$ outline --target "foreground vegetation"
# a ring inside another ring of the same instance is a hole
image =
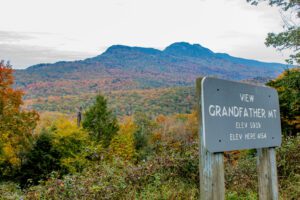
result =
[[[47,179],[39,182],[39,184],[22,190],[16,182],[2,182],[0,189],[2,199],[16,199],[20,198],[31,199],[197,199],[199,195],[198,156],[197,147],[197,143],[192,143],[188,146],[182,145],[177,145],[174,149],[175,143],[169,143],[160,147],[161,152],[157,152],[146,160],[138,163],[117,157],[111,159],[109,154],[103,154],[107,156],[88,164],[83,172],[66,175],[62,178],[57,173],[51,173]],[[230,162],[226,160],[226,177],[227,199],[257,199],[257,194],[256,159],[248,152],[242,152],[242,155]],[[293,138],[286,138],[285,142],[278,152],[278,157],[280,193],[282,199],[299,199],[300,195],[299,185],[300,181],[299,160],[300,136]]]
[[[39,115],[32,111],[23,111],[20,107],[22,103],[22,92],[12,88],[13,80],[11,67],[1,62],[0,97],[0,150],[0,199],[197,199],[199,195],[199,150],[198,125],[196,112],[192,111],[184,114],[156,115],[136,111],[132,114],[121,117],[117,120],[116,115],[108,107],[106,98],[98,94],[90,107],[86,109],[83,118],[82,125],[78,125],[75,118],[61,113],[50,113]],[[277,155],[281,199],[300,199],[300,193],[300,147],[299,122],[300,110],[299,93],[300,69],[294,69],[285,72],[279,77],[268,84],[277,89],[279,93],[283,131],[284,137],[282,147],[277,149]],[[257,199],[256,152],[252,150],[226,152],[226,199]]]

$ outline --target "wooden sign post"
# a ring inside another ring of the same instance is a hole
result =
[[[224,172],[224,168],[223,153],[211,153],[206,150],[203,145],[201,145],[200,156],[200,190],[200,199],[203,200],[221,200],[225,199],[225,187]]]
[[[204,142],[201,137],[200,138],[200,146],[199,150],[200,156],[200,163],[199,167],[200,177],[200,200],[221,200],[225,199],[225,190],[224,167],[224,158],[223,153],[212,153],[208,151],[205,147],[203,143]],[[198,97],[197,104],[198,116],[199,132],[200,137],[202,134],[201,132],[202,130],[202,126],[201,103],[201,98],[199,98],[201,95],[201,84],[202,78],[198,78],[196,81],[196,96]]]
[[[259,199],[264,200],[275,200],[279,199],[278,188],[278,184],[276,158],[276,153],[275,148],[263,148],[261,149],[257,149],[257,165],[258,179]]]
[[[200,200],[220,200],[225,199],[224,160],[224,151],[238,150],[243,149],[257,149],[257,163],[259,199],[263,200],[278,199],[278,190],[276,160],[275,146],[280,146],[281,142],[281,133],[278,96],[276,90],[266,87],[261,87],[235,82],[206,77],[196,79],[196,87],[197,105],[199,125],[200,145],[199,151],[200,155]]]

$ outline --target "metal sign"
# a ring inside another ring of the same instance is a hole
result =
[[[252,85],[230,81],[213,78],[204,77],[201,84],[202,90],[201,98],[202,108],[202,127],[203,125],[202,137],[205,147],[211,152],[220,152],[234,150],[259,148],[280,146],[281,142],[281,132],[280,117],[278,95],[276,90],[272,88]]]

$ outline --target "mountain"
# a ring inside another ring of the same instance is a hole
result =
[[[285,65],[278,63],[269,63],[235,57],[222,53],[215,53],[209,49],[197,44],[191,44],[184,42],[179,42],[170,45],[163,50],[159,50],[152,48],[132,47],[121,45],[115,45],[110,47],[101,55],[83,60],[73,61],[67,62],[63,61],[52,64],[40,64],[29,67],[23,70],[16,70],[15,74],[16,78],[16,86],[25,90],[27,99],[41,97],[71,95],[101,91],[124,90],[164,87],[183,86],[189,86],[193,85],[196,78],[200,76],[217,76],[225,79],[238,80],[252,79],[259,77],[276,77],[283,69]]]
[[[213,57],[214,55],[214,53],[210,50],[198,44],[191,45],[191,44],[184,42],[178,42],[180,43],[176,43],[172,44],[165,49],[164,52],[170,55],[177,56],[182,57],[180,56],[199,58],[209,57]]]

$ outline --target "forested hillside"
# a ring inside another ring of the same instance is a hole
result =
[[[195,91],[194,87],[176,87],[172,88],[145,89],[143,90],[139,89],[133,90],[119,90],[102,93],[108,98],[109,106],[117,116],[121,116],[134,114],[136,112],[146,112],[150,115],[155,116],[161,114],[165,114],[167,115],[177,113],[190,113],[194,107],[195,101]],[[81,106],[84,110],[90,106],[94,101],[97,93],[85,93],[87,94],[75,95],[53,96],[34,98],[36,99],[26,99],[24,107],[28,109],[34,109],[41,112],[49,111],[54,112],[60,112],[74,115]]]
[[[16,78],[16,87],[23,89],[26,93],[26,98],[32,98],[52,96],[75,95],[100,91],[144,89],[163,87],[186,86],[194,86],[194,80],[200,76],[215,76],[226,79],[241,80],[250,79],[258,77],[275,77],[284,70],[285,65],[277,63],[268,63],[233,57],[227,54],[215,53],[208,49],[198,44],[191,44],[183,42],[170,45],[163,51],[151,48],[132,47],[119,45],[115,45],[110,47],[101,55],[83,60],[68,62],[59,62],[52,64],[40,64],[29,67],[24,70],[16,70],[15,74]]]
[[[208,49],[198,44],[192,44],[182,42],[172,44],[161,51],[156,49],[151,48],[133,47],[118,45],[111,46],[101,55],[83,60],[71,62],[59,62],[52,64],[41,64],[30,67],[24,70],[15,70],[16,82],[15,87],[22,89],[25,93],[24,97],[25,101],[25,108],[31,108],[41,111],[57,111],[67,113],[74,113],[80,107],[85,108],[91,104],[95,95],[101,93],[109,97],[111,107],[117,115],[131,114],[140,111],[146,111],[154,115],[159,114],[189,113],[193,107],[194,93],[194,81],[197,77],[207,75],[220,77],[221,78],[260,83],[264,83],[278,75],[283,69],[285,65],[277,63],[267,63],[251,60],[233,57],[227,54],[215,53]]]

